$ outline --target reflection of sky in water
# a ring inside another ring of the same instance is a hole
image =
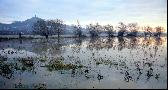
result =
[[[3,56],[5,56],[9,58],[18,58],[21,57],[19,58],[29,57],[27,56],[33,57],[38,56],[36,54],[25,50],[16,50],[12,48],[6,48],[8,49],[0,50],[0,54]]]
[[[7,59],[2,58],[0,65],[0,70],[1,74],[0,79],[0,84],[1,88],[36,88],[40,87],[55,88],[167,88],[167,53],[167,38],[163,37],[161,39],[151,38],[116,38],[106,39],[108,38],[89,39],[87,38],[82,40],[78,39],[71,39],[67,38],[63,40],[62,39],[60,44],[57,43],[57,40],[51,39],[47,41],[38,39],[28,40],[18,41],[20,40],[5,40],[0,42],[0,55],[6,57],[7,55]],[[82,65],[85,67],[76,69],[64,70],[55,70],[49,71],[44,65],[48,64],[52,58],[63,56],[64,58],[63,62],[66,64]],[[28,66],[22,61],[15,59],[9,61],[9,58],[22,58],[26,56],[31,57],[37,56],[40,57],[47,57],[47,61],[43,61],[43,62],[38,59],[32,59],[33,65]],[[6,72],[1,68],[5,65],[10,65],[11,72]],[[21,69],[17,69],[13,66],[23,67]],[[11,54],[11,50],[12,51],[18,52],[14,54]],[[6,78],[9,77],[9,79]]]

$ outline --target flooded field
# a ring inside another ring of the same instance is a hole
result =
[[[22,88],[31,89],[46,89],[44,88],[50,89],[54,88],[63,89],[89,89],[110,88],[115,89],[130,88],[144,88],[142,89],[151,88],[167,88],[167,37],[163,37],[159,38],[149,37],[146,38],[142,37],[121,38],[114,37],[116,38],[93,38],[95,39],[87,38],[83,39],[75,38],[63,38],[58,41],[57,39],[15,39],[9,40],[1,39],[0,42],[0,88],[13,88],[18,89]]]

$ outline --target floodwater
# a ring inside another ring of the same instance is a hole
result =
[[[75,38],[63,38],[58,41],[57,39],[13,39],[9,40],[1,39],[0,42],[0,88],[3,89],[9,89],[7,88],[18,89],[22,88],[31,89],[88,89],[99,89],[103,88],[120,89],[132,88],[137,89],[149,89],[147,88],[154,89],[167,89],[167,37],[163,37],[159,38],[149,37],[146,38],[142,37],[121,38],[114,37],[116,38],[96,38],[92,39],[88,38],[83,39]]]

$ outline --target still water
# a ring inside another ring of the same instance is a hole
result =
[[[92,39],[88,38],[83,39],[73,38],[63,38],[58,41],[57,39],[23,39],[21,40],[17,39],[7,40],[1,39],[0,42],[0,88],[2,89],[13,88],[18,89],[22,88],[31,89],[50,89],[54,88],[63,89],[94,89],[109,88],[113,89],[132,88],[141,88],[145,89],[152,88],[167,88],[167,37],[156,38],[152,37],[148,38],[140,37],[133,37],[129,38],[123,37],[125,38],[96,38]]]

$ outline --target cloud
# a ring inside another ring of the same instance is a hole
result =
[[[121,21],[128,22],[153,23],[166,24],[167,22],[167,0],[11,0],[1,0],[0,7],[0,15],[1,17],[0,22],[5,22],[4,20],[8,21],[13,20],[24,20],[33,16],[36,14],[38,16],[45,19],[53,19],[58,18],[70,23],[76,23],[76,20],[79,19],[81,23],[97,22],[110,23],[117,23]]]

